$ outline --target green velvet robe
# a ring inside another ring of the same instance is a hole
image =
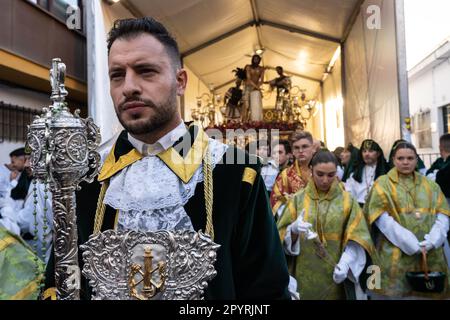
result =
[[[223,157],[223,161],[215,166],[213,173],[213,186],[214,194],[213,207],[214,241],[220,245],[215,266],[217,273],[205,292],[205,299],[289,299],[288,286],[289,278],[285,259],[272,213],[263,180],[260,175],[260,165],[257,160],[238,149],[230,147]],[[83,184],[81,191],[77,192],[77,211],[79,244],[85,243],[93,232],[95,215],[100,186],[100,182],[96,181],[90,184]],[[184,208],[189,216],[196,231],[205,230],[206,222],[206,215],[204,195],[204,182],[197,184],[195,193],[189,200]],[[136,151],[128,140],[125,130],[119,137],[114,148],[114,157],[117,162],[122,156]],[[102,231],[114,228],[116,210],[107,206],[102,227]],[[46,288],[54,287],[54,278],[53,257],[51,257],[47,270]],[[83,277],[81,295],[83,299],[90,299],[91,291]],[[189,126],[191,147],[195,143],[193,137],[198,137],[197,126]],[[189,148],[181,148],[179,152],[182,157],[186,156]],[[237,159],[245,159],[245,164],[235,164]]]

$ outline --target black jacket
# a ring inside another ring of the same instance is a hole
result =
[[[214,241],[220,245],[215,266],[217,273],[205,292],[205,299],[289,299],[288,287],[289,279],[286,263],[277,229],[273,217],[263,180],[260,175],[260,165],[256,159],[236,148],[230,147],[223,157],[223,162],[216,165],[213,171],[213,186],[214,194],[213,207]],[[93,231],[97,201],[100,190],[100,184],[97,180],[92,183],[82,185],[81,191],[77,191],[77,211],[79,244],[85,243]],[[195,192],[184,207],[196,231],[205,230],[206,222],[206,215],[204,195],[204,182],[197,184]],[[125,130],[119,137],[114,150],[115,160],[131,151],[133,147],[127,138]],[[107,205],[102,230],[112,229],[114,225],[116,210]],[[54,287],[54,269],[52,256],[47,267],[46,288]],[[81,297],[89,300],[91,292],[86,280],[82,279]],[[245,178],[244,172],[255,172],[254,179]],[[237,159],[245,160],[243,164],[236,164]],[[183,148],[179,151],[182,156],[187,150]],[[189,132],[195,137],[191,126]],[[83,264],[80,258],[80,269]]]

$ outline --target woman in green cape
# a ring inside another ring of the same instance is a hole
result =
[[[377,253],[377,263],[380,267],[381,285],[373,290],[373,299],[393,299],[425,297],[430,298],[447,298],[449,294],[449,284],[448,269],[443,250],[443,245],[446,239],[449,228],[449,208],[444,196],[437,184],[415,171],[418,157],[415,147],[409,143],[401,142],[393,150],[392,157],[395,167],[389,171],[387,175],[381,176],[374,184],[364,210],[368,221],[374,232],[375,242]],[[415,292],[407,278],[406,273],[423,271],[422,264],[422,250],[427,251],[427,259],[429,270],[446,274],[444,290],[438,293]]]
[[[400,140],[395,141],[390,151],[388,162],[388,166],[389,170],[395,167],[394,161],[393,158],[393,154],[395,149],[398,144],[407,142],[407,141],[403,139],[398,139]],[[422,159],[418,156],[417,159],[417,163],[415,168],[415,172],[416,171],[426,176],[427,174],[427,169]]]
[[[35,255],[30,247],[18,236],[0,226],[0,300],[36,300],[38,296],[43,273],[44,269],[44,265],[40,259]]]
[[[357,285],[359,277],[366,265],[367,260],[366,253],[371,254],[374,250],[366,221],[358,204],[342,187],[336,177],[338,162],[334,155],[327,151],[319,151],[311,160],[312,178],[304,189],[297,193],[288,203],[278,224],[278,228],[286,253],[296,257],[293,275],[298,283],[300,298],[308,300],[337,299],[346,299],[346,292],[343,283],[347,278]]]

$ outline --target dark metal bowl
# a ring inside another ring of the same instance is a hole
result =
[[[427,280],[424,272],[407,272],[406,275],[408,282],[414,291],[419,292],[439,293],[443,291],[445,287],[445,283],[447,280],[447,275],[443,272],[429,272]]]

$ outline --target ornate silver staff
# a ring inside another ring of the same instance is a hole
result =
[[[64,86],[66,66],[59,58],[52,59],[52,68],[50,72],[50,79],[52,90],[51,99],[53,103],[47,108],[43,108],[43,115],[37,117],[29,127],[28,138],[28,145],[31,149],[31,167],[36,178],[49,184],[53,197],[52,201],[54,218],[53,225],[54,232],[53,239],[55,270],[55,279],[57,298],[61,300],[79,300],[80,272],[78,262],[78,251],[75,203],[75,191],[81,181],[91,182],[98,172],[100,157],[96,150],[100,142],[99,128],[93,123],[92,119],[80,119],[78,110],[72,115],[67,107],[65,99],[68,93]]]

